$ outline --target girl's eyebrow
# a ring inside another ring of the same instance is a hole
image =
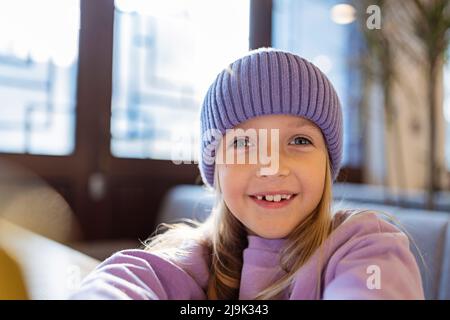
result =
[[[299,120],[301,121],[290,122],[289,125],[291,127],[305,127],[307,126],[316,129],[316,126],[311,123],[304,120]]]

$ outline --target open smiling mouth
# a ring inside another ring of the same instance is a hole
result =
[[[264,208],[275,209],[284,207],[290,204],[292,200],[298,195],[294,193],[281,193],[279,194],[272,194],[264,195],[260,194],[256,195],[250,195],[250,198],[258,205]]]

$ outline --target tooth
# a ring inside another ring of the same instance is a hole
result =
[[[286,198],[286,200],[289,200],[290,199],[292,195],[287,195]]]
[[[263,198],[263,196],[256,196],[258,200],[262,200]]]
[[[287,197],[288,196],[284,194],[282,195],[281,196],[282,199],[286,199]]]
[[[273,201],[273,197],[274,199],[273,195],[266,195],[265,198],[267,201]]]
[[[277,202],[281,201],[281,195],[274,195],[274,201]]]

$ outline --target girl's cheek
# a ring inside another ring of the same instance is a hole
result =
[[[232,193],[236,194],[238,193],[242,193],[241,189],[247,184],[246,182],[248,179],[248,174],[249,174],[248,170],[239,165],[223,165],[219,174],[222,187],[224,191],[230,194]]]

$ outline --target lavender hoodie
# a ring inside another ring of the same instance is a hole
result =
[[[323,265],[321,269],[323,284],[320,294],[321,299],[424,299],[421,277],[416,261],[409,247],[409,240],[399,229],[371,212],[348,217],[351,211],[340,211],[334,215],[335,228],[323,245]],[[193,250],[191,255],[170,262],[163,254],[152,253],[137,249],[120,251],[103,262],[89,275],[83,281],[80,288],[70,299],[205,299],[208,280],[208,254],[200,245],[191,244]],[[248,247],[244,250],[239,299],[253,299],[258,292],[281,277],[284,273],[279,266],[279,250],[285,239],[267,239],[248,234]],[[319,254],[317,250],[304,266],[298,270],[292,283],[282,296],[285,300],[316,299]],[[379,282],[374,281],[375,273],[379,274]]]

